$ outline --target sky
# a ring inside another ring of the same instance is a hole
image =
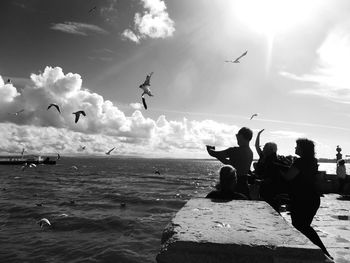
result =
[[[0,155],[20,154],[24,147],[26,154],[97,155],[103,156],[110,148],[117,147],[111,155],[120,156],[191,158],[209,158],[204,145],[214,145],[219,150],[238,145],[234,134],[245,125],[253,130],[252,149],[259,130],[265,129],[261,136],[261,145],[270,141],[277,142],[279,155],[294,154],[295,140],[302,137],[315,141],[317,157],[335,158],[336,146],[340,145],[343,155],[350,154],[350,30],[350,0],[339,0],[162,0],[1,0],[0,8]],[[154,72],[150,87],[154,96],[146,98],[148,109],[144,109],[141,100],[142,91],[139,87],[150,72]],[[87,113],[76,124],[72,113],[82,109]],[[224,62],[236,58],[246,51],[247,55],[241,58],[239,63]],[[54,108],[46,109],[53,102],[61,107],[61,114]],[[253,113],[259,114],[250,120]]]

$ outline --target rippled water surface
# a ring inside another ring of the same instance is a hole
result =
[[[204,195],[209,192],[217,177],[216,172],[221,165],[216,161],[191,160],[89,158],[62,158],[57,165],[40,166],[22,171],[20,166],[0,166],[0,262],[155,262],[155,257],[159,250],[162,231],[172,217],[191,197]],[[42,218],[48,218],[53,227],[40,227],[36,222]],[[160,170],[160,175],[154,173],[155,169]]]
[[[175,213],[192,197],[203,196],[210,191],[217,178],[217,171],[221,165],[218,161],[195,160],[94,158],[62,158],[57,165],[40,166],[22,171],[20,166],[0,166],[0,262],[155,262],[155,257],[159,250],[162,231]],[[48,218],[53,227],[40,227],[36,222],[42,218]],[[332,168],[336,164],[326,164],[319,167],[324,170]],[[160,175],[154,173],[155,169],[160,170]]]

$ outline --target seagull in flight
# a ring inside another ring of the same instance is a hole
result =
[[[83,150],[87,149],[86,148],[85,144],[84,146],[81,146],[82,151]]]
[[[61,158],[59,153],[57,153],[57,159],[55,160],[59,160]]]
[[[59,113],[61,113],[59,106],[56,104],[52,103],[48,106],[47,110],[48,110],[53,106],[56,108]]]
[[[8,84],[12,84],[11,79],[8,79],[6,83]]]
[[[245,51],[242,55],[238,57],[234,60],[227,60],[224,62],[236,63],[240,63],[240,59],[246,55],[247,53],[247,51]]]
[[[14,113],[7,113],[9,114],[18,116],[20,113],[24,112],[24,109],[22,109]]]
[[[79,119],[81,114],[84,116],[86,116],[86,113],[82,110],[79,111],[71,113],[74,114],[75,114],[75,123],[77,123]]]
[[[95,6],[89,10],[88,13],[90,13],[96,10],[97,6]]]
[[[255,117],[259,115],[256,113],[254,114],[250,117],[250,121],[251,120]]]
[[[151,77],[153,74],[153,72],[149,73],[146,77],[146,80],[139,86],[143,91],[142,96],[141,94],[143,104],[145,108],[146,109],[147,109],[147,105],[145,99],[144,95],[145,97],[146,93],[148,96],[153,96],[152,92],[151,94],[150,85],[151,87],[150,81]]]
[[[44,225],[52,226],[51,225],[50,221],[46,218],[43,218],[41,219],[37,222],[40,226],[42,229]]]
[[[109,151],[104,154],[109,155],[111,154],[111,153],[115,148],[114,146],[113,148],[109,150]]]

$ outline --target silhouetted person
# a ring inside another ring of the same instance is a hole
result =
[[[337,161],[341,159],[342,159],[342,155],[341,152],[342,150],[339,145],[337,145],[336,150],[337,151],[336,158]]]
[[[311,226],[312,221],[320,205],[320,194],[316,183],[318,171],[318,163],[315,157],[314,142],[304,138],[302,139],[297,139],[296,143],[295,154],[301,157],[295,159],[292,165],[286,173],[283,173],[284,178],[289,181],[290,187],[291,207],[290,211],[293,226],[311,240],[315,244],[321,248],[325,255],[332,258],[325,247],[315,230]]]
[[[279,194],[286,194],[288,193],[286,180],[281,176],[281,171],[284,167],[277,164],[282,157],[277,156],[277,144],[273,142],[267,142],[264,146],[262,151],[260,145],[260,136],[264,129],[263,129],[258,132],[255,143],[255,147],[259,157],[258,163],[254,163],[255,175],[258,178],[262,180],[259,193],[261,198],[268,203],[278,212],[279,212],[280,201],[277,198]],[[291,162],[288,164],[291,165]]]
[[[236,170],[230,165],[224,165],[220,170],[220,180],[218,184],[216,186],[216,190],[213,191],[209,193],[206,197],[206,198],[217,199],[226,201],[237,200],[245,200],[249,199],[243,194],[236,191],[237,185],[237,177]]]
[[[339,184],[338,193],[342,193],[344,188],[344,186],[346,182],[346,170],[345,161],[344,159],[340,159],[339,161],[338,159],[337,165],[336,172],[338,179]]]
[[[252,132],[248,127],[243,127],[237,132],[236,136],[238,147],[230,147],[225,150],[221,151],[216,151],[214,146],[207,146],[207,150],[210,155],[216,158],[224,164],[232,165],[237,171],[237,191],[245,195],[250,198],[249,190],[248,185],[247,179],[247,175],[250,171],[250,167],[253,159],[253,153],[249,146],[249,143],[252,138]]]

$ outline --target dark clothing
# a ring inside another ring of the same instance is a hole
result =
[[[211,192],[206,196],[206,198],[215,199],[225,200],[229,201],[234,200],[248,200],[248,199],[244,194],[237,192],[223,192],[221,191],[215,190]]]
[[[318,166],[317,161],[315,158],[308,160],[297,158],[294,162],[292,166],[296,167],[299,171],[299,173],[290,183],[291,199],[297,201],[313,200],[318,196],[320,196],[319,190],[317,186],[317,182]]]
[[[299,158],[294,161],[292,166],[296,167],[299,171],[295,178],[290,181],[290,185],[291,209],[290,208],[292,222],[293,226],[301,232],[315,244],[321,248],[325,254],[329,255],[329,254],[317,233],[311,226],[312,221],[320,205],[320,194],[318,190],[317,183],[318,166],[317,159],[305,159]]]
[[[250,148],[249,146],[241,146],[239,147],[231,147],[223,151],[228,158],[229,160],[227,164],[232,165],[237,171],[237,192],[241,193],[248,197],[250,196],[249,191],[247,180],[247,174],[249,173],[251,164],[253,159],[253,153]]]
[[[256,166],[255,173],[258,178],[264,179],[260,186],[260,190],[259,193],[261,198],[268,203],[279,213],[280,202],[277,197],[280,194],[286,194],[289,192],[286,180],[282,176],[281,171],[283,168],[277,164],[282,159],[282,156],[278,156],[275,154],[273,154],[268,157],[264,159],[260,158]]]

